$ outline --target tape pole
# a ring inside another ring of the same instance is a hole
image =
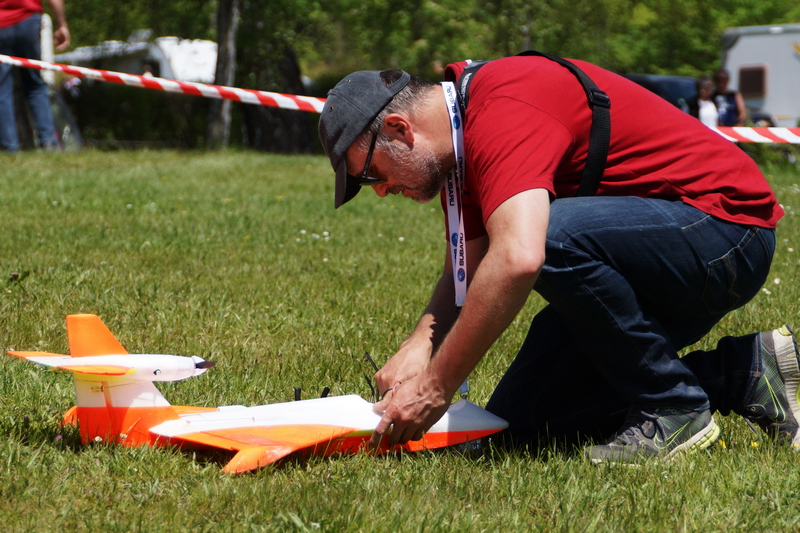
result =
[[[72,76],[147,89],[219,99],[225,99],[249,104],[308,112],[321,113],[325,99],[306,96],[301,96],[190,82],[185,82],[155,77],[150,77],[53,63],[4,55],[0,54],[0,63],[39,70],[61,72]]]

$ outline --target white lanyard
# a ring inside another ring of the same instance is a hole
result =
[[[441,82],[443,89],[450,120],[452,139],[456,160],[456,165],[449,171],[446,183],[446,196],[449,244],[450,248],[455,288],[455,303],[457,307],[463,306],[467,288],[467,271],[462,199],[462,191],[465,178],[465,170],[463,128],[463,120],[457,99],[455,85],[451,82]]]

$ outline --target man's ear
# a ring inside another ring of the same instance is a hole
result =
[[[413,145],[415,137],[413,125],[407,116],[396,113],[389,113],[384,120],[384,131],[391,141],[398,141],[405,144]]]

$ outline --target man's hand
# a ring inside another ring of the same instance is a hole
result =
[[[56,50],[62,51],[68,47],[71,41],[71,37],[68,27],[65,13],[64,0],[49,0],[55,27],[54,36],[54,43],[56,46]]]
[[[71,40],[69,29],[65,26],[62,26],[55,30],[54,35],[54,42],[56,45],[56,50],[61,51],[65,50],[70,44]]]
[[[380,402],[376,403],[373,407],[376,412],[384,413],[370,440],[369,445],[373,450],[378,447],[391,426],[392,430],[388,442],[389,447],[410,441],[422,439],[425,432],[442,417],[447,410],[454,391],[446,391],[429,373],[425,372],[393,388]]]
[[[377,392],[382,396],[399,382],[401,383],[406,382],[423,372],[429,365],[431,354],[431,348],[429,344],[427,348],[415,348],[408,345],[403,345],[393,357],[375,374],[374,378]]]

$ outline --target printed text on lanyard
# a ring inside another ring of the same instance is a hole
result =
[[[456,164],[449,172],[446,183],[446,195],[449,243],[450,247],[455,288],[455,303],[459,308],[463,305],[467,289],[467,273],[466,256],[462,202],[462,192],[465,176],[463,121],[456,94],[455,84],[451,82],[441,82],[443,89],[450,120],[452,139],[456,160]]]

